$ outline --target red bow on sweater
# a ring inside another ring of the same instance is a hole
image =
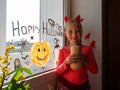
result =
[[[80,15],[78,15],[74,20],[78,22],[82,22],[84,19],[83,17],[82,19]],[[65,16],[64,18],[65,22],[66,23],[70,21],[71,19],[69,17]]]

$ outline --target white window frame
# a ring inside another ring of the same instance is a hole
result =
[[[0,0],[0,12],[2,12],[0,15],[0,35],[2,38],[0,40],[1,47],[0,48],[0,54],[3,54],[3,51],[6,46],[6,0]],[[65,15],[70,16],[70,10],[67,8],[71,5],[70,4],[69,2],[71,1],[65,0],[60,0],[63,1],[63,8],[60,8],[63,10],[64,7],[64,11],[62,15],[64,17]],[[32,78],[37,77],[37,75],[36,75]],[[47,73],[43,73],[40,75],[42,75]],[[63,24],[64,26],[64,21]],[[42,0],[44,1],[46,0]],[[38,76],[40,76],[39,74]],[[56,0],[56,1],[57,1],[58,0]],[[65,18],[63,18],[63,19],[64,19]],[[41,20],[41,19],[40,18],[40,20]],[[54,70],[53,71],[54,73]],[[48,70],[48,72],[49,72],[49,71]],[[51,71],[50,70],[50,72],[51,72]]]

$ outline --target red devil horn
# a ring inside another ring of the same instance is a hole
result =
[[[84,19],[80,17],[82,16],[79,15],[74,19],[78,22],[82,22]]]
[[[66,24],[68,22],[70,21],[70,17],[69,19],[66,15],[64,19]]]

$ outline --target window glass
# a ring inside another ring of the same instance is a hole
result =
[[[17,49],[16,50],[11,52],[10,54],[13,58],[13,59],[10,64],[12,69],[16,69],[16,65],[15,62],[18,61],[23,66],[30,68],[30,69],[34,75],[48,71],[56,67],[58,54],[59,48],[63,46],[63,0],[52,0],[52,2],[49,0],[7,0],[7,8],[6,23],[7,21],[6,28],[6,46],[11,45],[15,45]],[[34,50],[33,54],[37,52],[38,56],[37,57],[36,55],[37,59],[31,59],[31,53],[30,55],[31,49],[32,48],[33,50],[33,45],[37,44],[37,42],[39,42],[39,45],[43,45],[43,49],[37,45],[34,47],[39,47],[39,48],[36,49],[36,51]],[[49,58],[47,54],[44,58],[42,54],[46,54],[50,49],[50,54]],[[40,52],[41,50],[45,51],[41,53]],[[49,46],[44,46],[47,44]],[[49,50],[46,49],[48,48]],[[47,60],[46,59],[46,57],[47,57]],[[37,60],[38,58],[38,62]]]

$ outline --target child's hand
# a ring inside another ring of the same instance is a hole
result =
[[[65,63],[68,67],[70,65],[71,61],[71,57],[69,56],[65,59]]]
[[[74,55],[70,55],[66,58],[65,62],[67,66],[74,62],[74,58],[78,58]]]
[[[79,62],[84,65],[88,60],[88,58],[84,55],[71,55],[67,57],[65,61],[65,62],[67,66],[73,63],[75,63]]]

